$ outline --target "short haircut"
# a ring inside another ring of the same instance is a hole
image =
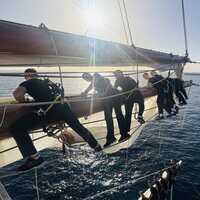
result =
[[[83,73],[82,76],[83,80],[85,78],[90,78],[91,76],[91,74],[87,72]]]
[[[150,76],[149,75],[148,73],[144,73],[143,76],[146,75]]]
[[[150,73],[154,73],[157,74],[155,70],[151,70]]]
[[[37,71],[33,68],[29,68],[24,71],[24,76],[27,77],[38,77],[38,75]]]
[[[113,72],[114,75],[118,75],[119,76],[123,75],[123,72],[121,70],[117,70]]]

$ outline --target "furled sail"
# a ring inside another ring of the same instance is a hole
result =
[[[5,66],[46,65],[48,66],[53,65],[58,65],[58,57],[60,65],[67,66],[91,66],[93,64],[97,66],[131,66],[135,65],[152,67],[157,68],[163,68],[167,70],[174,69],[174,65],[181,64],[187,62],[187,58],[185,57],[160,52],[136,47],[102,40],[87,37],[78,35],[61,32],[47,29],[43,24],[37,27],[26,25],[0,20],[0,66]],[[95,60],[91,60],[94,58],[95,54]]]

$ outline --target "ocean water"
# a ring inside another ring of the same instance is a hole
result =
[[[174,188],[174,199],[179,200],[195,200],[200,199],[200,117],[200,87],[195,86],[187,90],[189,93],[188,105],[183,107],[180,111],[178,115],[171,118],[167,118],[160,122],[153,121],[144,128],[140,136],[130,148],[113,154],[94,154],[92,150],[85,145],[82,145],[67,149],[65,157],[62,154],[62,150],[58,148],[50,149],[46,149],[41,152],[42,156],[47,160],[46,164],[38,168],[37,175],[35,170],[19,175],[6,178],[0,180],[4,185],[11,198],[15,200],[33,200],[37,199],[50,200],[60,200],[65,199],[80,200],[84,199],[111,200],[136,200],[138,197],[138,192],[148,188],[147,181],[153,177],[144,178],[145,176],[164,168],[164,164],[171,159],[179,160],[183,160],[182,168],[176,180]],[[19,161],[10,165],[0,169],[0,174],[5,174],[11,169],[17,166],[22,161]],[[199,76],[186,75],[183,79],[188,80],[192,79],[196,83],[200,84]],[[9,95],[11,90],[6,91]],[[38,190],[36,189],[37,184]]]

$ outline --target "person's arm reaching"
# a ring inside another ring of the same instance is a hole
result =
[[[21,86],[19,86],[13,93],[14,98],[18,101],[21,102],[25,102],[25,96],[24,96],[26,93],[26,88]]]
[[[117,78],[114,84],[114,87],[117,88],[119,87],[119,82]]]
[[[83,97],[87,96],[88,92],[93,88],[92,85],[92,84],[91,82],[87,89],[83,92],[82,91],[81,96],[83,96]]]

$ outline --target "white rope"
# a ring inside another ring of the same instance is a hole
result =
[[[24,77],[25,73],[19,72],[13,73],[7,72],[9,73],[0,73],[0,76],[17,77]],[[157,66],[154,67],[158,70],[163,70],[168,67],[174,65],[172,64],[176,64],[176,63],[169,63],[171,64],[162,65],[162,67],[158,68],[156,67],[161,66],[160,64]],[[82,78],[82,75],[76,76],[70,75],[64,76],[62,75],[61,77],[64,78]],[[137,74],[137,73],[134,67],[134,71],[136,72],[129,71],[125,71],[128,72],[124,75],[132,75]],[[73,71],[71,72],[62,72],[62,74],[73,73],[73,74],[76,73],[83,73],[86,71],[82,71],[76,72],[78,71]],[[44,77],[46,74],[46,72],[38,72],[38,77]],[[113,69],[112,71],[108,70],[110,71],[102,71],[98,70],[99,73],[113,73]],[[141,70],[138,74],[139,74],[151,71],[152,70]],[[58,76],[52,75],[48,75],[48,77],[57,78],[59,78],[60,76],[60,75]],[[59,72],[48,72],[48,74],[59,74]],[[114,75],[106,75],[103,77],[114,77]],[[178,65],[179,62],[177,62]],[[95,71],[90,71],[93,72]],[[172,68],[171,70],[173,70]]]
[[[15,106],[13,107],[17,106],[21,107],[22,106],[28,106],[43,105],[54,104],[58,104],[63,102],[61,101],[55,101],[57,102],[51,101],[49,101],[47,102],[30,103],[12,103],[0,104],[0,106],[10,106],[8,107]],[[135,89],[128,91],[118,94],[110,96],[104,97],[93,98],[93,99],[98,100],[111,99],[109,98],[118,97],[124,95],[133,91],[133,90],[137,90],[139,89]],[[79,101],[80,102],[89,101],[92,99],[70,99],[70,102],[75,102]],[[64,102],[68,102],[67,98],[66,100],[65,98]]]
[[[187,184],[189,182],[192,186],[199,197],[200,200],[200,193],[194,185],[194,183],[190,180],[191,179],[185,176],[184,177],[188,180]]]
[[[24,106],[28,106],[43,105],[52,104],[53,102],[53,106],[55,104],[64,103],[62,102],[67,102],[69,101],[64,99],[63,101],[56,101],[58,102],[51,101],[47,102],[31,103],[14,103],[0,104],[2,106],[20,106],[18,107]],[[94,99],[96,100],[100,100],[109,99],[115,97],[117,97],[127,94],[132,93],[133,91],[138,90],[138,88],[134,88],[134,89],[118,94],[110,96],[104,97],[99,97]],[[70,102],[77,102],[77,101],[81,102],[91,100],[89,99],[71,99]],[[164,80],[166,79],[163,77],[164,78],[158,81],[151,85],[153,86],[153,85],[163,81]],[[170,73],[172,74],[175,72]],[[127,98],[129,98],[128,96]]]
[[[51,41],[52,41],[55,51],[56,55],[56,57],[58,64],[59,69],[60,81],[61,87],[63,90],[64,87],[63,86],[62,73],[61,68],[60,61],[57,48],[53,37],[51,34],[50,30],[49,32]],[[61,99],[63,105],[64,102],[64,97],[62,95]]]
[[[159,137],[160,141],[159,146],[159,155],[162,155],[160,154],[161,150],[162,138],[161,134],[162,130],[162,125],[160,123],[159,133]]]
[[[129,46],[128,38],[127,34],[124,20],[121,7],[120,1],[118,0],[118,4],[120,12],[121,17],[124,30],[124,31],[126,38],[127,43]]]
[[[200,193],[196,188],[193,183],[189,180],[191,185],[192,185],[196,192],[199,196],[199,200],[200,198]]]
[[[126,170],[128,166],[129,154],[129,138],[128,141],[126,151],[126,155],[125,164],[125,168]]]
[[[171,186],[170,199],[171,200],[173,200],[173,192],[174,188],[173,187],[173,183]]]
[[[127,187],[127,186],[132,184],[140,180],[142,180],[149,177],[162,172],[172,167],[174,165],[167,167],[152,173],[146,175],[133,180],[128,182],[124,184],[119,185],[103,191],[91,196],[85,198],[82,200],[86,200],[95,199],[93,198],[98,197],[109,192],[113,192],[117,189],[124,188],[122,187]]]
[[[183,118],[181,124],[181,129],[182,131],[183,127],[185,121],[186,113],[187,109],[186,108],[184,109]],[[189,109],[189,106],[188,107]]]
[[[0,129],[2,126],[5,118],[6,110],[8,106],[5,106],[4,110],[3,111],[2,120],[1,118]]]
[[[35,167],[35,186],[37,195],[37,199],[40,200],[39,190],[38,186],[38,182],[37,171],[37,167]]]
[[[184,109],[184,113],[183,113],[183,119],[182,119],[182,123],[181,123],[181,130],[183,129],[183,126],[185,122],[185,118],[186,118],[186,111],[191,109],[189,109],[189,106],[186,107],[186,108]],[[189,92],[188,92],[188,97],[189,97]],[[191,88],[191,87],[190,87]],[[189,91],[190,91],[190,90]]]

